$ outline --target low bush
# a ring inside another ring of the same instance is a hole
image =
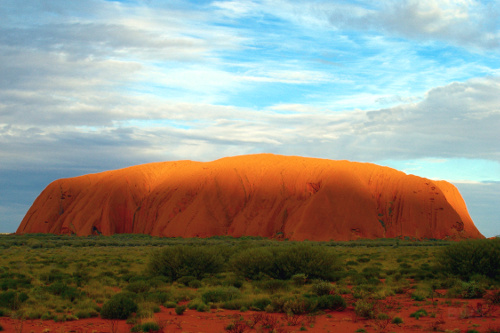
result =
[[[50,284],[59,281],[69,280],[73,277],[71,275],[63,272],[58,269],[52,269],[48,272],[40,274],[40,279],[42,282]]]
[[[199,280],[206,274],[213,274],[221,272],[225,259],[220,248],[213,246],[194,246],[178,245],[176,246],[169,246],[157,251],[151,256],[148,267],[150,273],[154,275],[162,275],[174,280],[176,280],[184,276],[192,276]]]
[[[463,282],[461,286],[460,287],[460,296],[465,299],[469,299],[482,298],[486,291],[484,287],[478,283],[474,281],[469,281],[471,282]]]
[[[79,310],[75,312],[75,316],[79,318],[77,319],[84,319],[96,317],[100,314],[95,310],[93,309],[87,309],[85,310]]]
[[[317,308],[322,310],[326,310],[326,309],[330,310],[341,311],[345,310],[347,305],[345,300],[342,296],[338,295],[324,295],[317,298]]]
[[[144,322],[146,323],[138,324],[132,327],[131,332],[157,332],[161,329],[158,323],[154,322]]]
[[[207,312],[211,309],[210,308],[207,304],[201,303],[196,307],[196,311],[199,312]]]
[[[187,305],[187,308],[193,310],[194,308],[194,310],[200,305],[205,303],[200,299],[193,299],[195,300],[191,300]]]
[[[373,279],[377,281],[379,281],[374,283],[378,283],[381,282],[377,279],[381,278],[381,276],[382,272],[380,267],[374,266],[370,266],[362,269],[361,274],[363,276],[367,279]]]
[[[239,289],[240,288],[243,286],[244,280],[232,274],[231,274],[225,278],[222,282],[222,285],[225,286],[233,286]]]
[[[255,310],[262,311],[264,311],[267,306],[271,304],[271,299],[267,297],[262,297],[254,299],[251,305],[251,308]]]
[[[272,272],[274,264],[274,255],[270,248],[266,247],[259,247],[255,248],[250,248],[233,255],[230,259],[229,267],[231,267],[235,273],[252,280],[258,280]]]
[[[241,292],[237,288],[233,287],[217,287],[217,288],[205,291],[201,296],[204,303],[208,304],[209,302],[215,303],[228,301],[236,298],[240,297]]]
[[[31,279],[27,277],[23,274],[3,274],[1,275],[2,279],[0,279],[0,289],[5,291],[11,289],[29,288],[31,283]]]
[[[137,312],[138,308],[137,303],[128,295],[124,293],[120,293],[115,295],[110,299],[106,302],[103,305],[100,312],[103,319],[127,319],[132,313]]]
[[[285,301],[283,305],[282,309],[274,309],[277,310],[281,310],[282,312],[289,313],[296,315],[300,315],[312,312],[316,309],[317,304],[314,299],[307,298],[303,297],[295,297]]]
[[[129,284],[125,289],[128,291],[135,293],[144,293],[148,292],[151,288],[151,287],[148,281],[143,280],[139,280],[129,283]]]
[[[154,303],[158,304],[162,304],[166,302],[170,299],[170,294],[164,291],[156,291],[154,292],[148,293],[144,295],[143,296],[145,301],[153,302]]]
[[[257,287],[270,293],[273,294],[279,291],[285,291],[289,289],[288,282],[288,281],[276,279],[264,279],[266,280],[257,281],[256,284]]]
[[[183,315],[183,314],[187,308],[185,305],[178,305],[175,307],[175,311],[177,315]]]
[[[305,285],[308,279],[307,275],[302,273],[300,273],[292,276],[291,279],[292,283],[296,286],[301,286]]]
[[[182,285],[188,286],[192,281],[196,281],[197,279],[193,276],[183,276],[177,279],[177,283],[184,284]]]
[[[172,301],[168,301],[164,303],[164,306],[167,308],[175,308],[177,305],[178,304]]]
[[[231,310],[238,310],[242,308],[248,308],[252,307],[253,301],[252,299],[246,298],[237,298],[239,299],[235,299],[227,301],[222,303],[220,307],[224,309]],[[265,307],[261,309],[262,311]]]
[[[202,282],[196,279],[194,280],[193,280],[188,283],[188,287],[196,289],[201,288],[203,286]]]
[[[391,322],[396,325],[399,325],[403,323],[403,319],[399,317],[394,317]]]
[[[324,281],[320,281],[315,283],[314,283],[311,288],[312,292],[319,296],[328,295],[332,292],[334,288],[332,284],[330,282]]]
[[[4,292],[0,292],[0,308],[4,308],[16,311],[17,310],[21,307],[22,303],[24,303],[28,298],[27,294],[23,292],[17,293],[19,292],[13,291],[8,291]]]
[[[69,299],[67,300],[73,301],[81,297],[81,293],[77,288],[69,286],[65,283],[60,281],[57,281],[45,288],[51,294],[59,296],[64,299]]]
[[[464,241],[445,247],[439,255],[438,260],[442,270],[446,273],[456,275],[465,280],[469,280],[474,274],[480,274],[496,280],[500,280],[500,239],[485,239],[481,240],[476,240]]]
[[[413,317],[418,320],[421,316],[422,317],[428,316],[428,314],[426,310],[424,309],[420,309],[415,312],[410,314],[410,317]]]
[[[238,274],[244,277],[254,280],[261,279],[266,276],[276,279],[284,280],[288,280],[293,276],[297,274],[304,274],[313,279],[321,279],[330,281],[337,280],[341,269],[341,265],[337,255],[331,248],[308,244],[306,243],[296,244],[283,247],[260,247],[247,249],[236,254],[231,257],[229,266]]]
[[[374,310],[374,303],[364,299],[360,299],[356,301],[354,310],[356,315],[363,318],[374,318],[375,313]]]

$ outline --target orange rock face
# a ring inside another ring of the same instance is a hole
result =
[[[245,236],[258,236],[296,240],[351,240],[361,238],[392,238],[402,236],[438,239],[484,238],[475,226],[457,189],[451,184],[444,181],[432,181],[373,164],[265,154],[225,158],[207,163],[187,161],[153,163],[117,170],[54,181],[37,198],[19,226],[17,233],[44,233],[89,235],[93,234],[138,233],[171,237],[207,237],[216,235]]]

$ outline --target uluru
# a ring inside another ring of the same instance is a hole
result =
[[[437,181],[406,174],[391,168],[367,163],[267,154],[228,157],[209,162],[180,161],[152,163],[99,173],[57,180],[48,185],[37,198],[18,227],[17,234],[36,233],[73,234],[82,236],[95,234],[138,233],[164,237],[259,236],[278,239],[323,241],[407,237],[422,239],[454,239],[483,238],[468,213],[465,202],[456,188],[446,181]]]

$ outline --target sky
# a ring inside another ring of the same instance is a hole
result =
[[[209,161],[233,155],[268,153],[376,163],[426,178],[448,180],[458,188],[478,229],[487,237],[500,235],[500,3],[496,0],[327,0],[299,1],[287,0],[171,1],[39,0],[0,0],[0,233],[14,232],[38,194],[53,180],[151,162],[179,160]]]

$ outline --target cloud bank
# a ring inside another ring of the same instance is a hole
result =
[[[484,223],[482,231],[489,235],[498,234],[499,181],[500,73],[498,4],[494,1],[319,1],[300,3],[292,1],[218,1],[196,4],[180,1],[167,5],[154,2],[126,2],[90,1],[83,4],[56,0],[49,3],[5,0],[0,9],[0,133],[0,232],[14,231],[35,196],[53,179],[156,161],[186,159],[205,161],[231,155],[264,152],[380,163],[395,167],[408,160],[420,165],[408,172],[456,181],[475,215]],[[428,159],[445,160],[438,172],[423,161]],[[468,171],[460,172],[458,165],[466,165]],[[483,170],[480,177],[469,170]]]

